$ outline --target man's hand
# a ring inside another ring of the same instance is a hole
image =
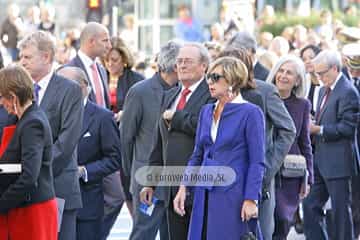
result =
[[[78,175],[79,179],[82,178],[86,177],[85,176],[85,171],[86,171],[84,166],[78,166]]]
[[[123,112],[124,111],[119,111],[119,112],[114,114],[114,117],[116,122],[120,122]]]
[[[146,187],[142,188],[142,189],[140,193],[140,200],[141,202],[146,204],[150,206],[152,204],[152,200],[154,191],[153,188],[149,187]]]
[[[184,216],[186,214],[185,209],[186,191],[186,187],[184,186],[180,186],[175,198],[173,201],[174,211],[181,216]]]
[[[310,133],[313,134],[319,134],[321,129],[321,128],[320,126],[315,124],[316,123],[310,123]]]
[[[175,112],[171,110],[168,110],[164,111],[163,115],[162,115],[164,120],[171,121]]]

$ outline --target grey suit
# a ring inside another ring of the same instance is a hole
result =
[[[161,106],[165,88],[169,88],[161,78],[160,74],[156,73],[153,77],[138,83],[131,87],[125,100],[123,116],[120,124],[120,128],[122,143],[122,159],[124,174],[131,177],[130,192],[132,192],[135,217],[131,234],[130,239],[155,239],[157,231],[161,223],[165,217],[165,208],[163,203],[158,204],[150,218],[139,211],[140,200],[139,199],[139,194],[143,186],[139,185],[135,179],[135,173],[141,167],[148,165],[150,151],[153,145],[153,140],[156,128],[156,124],[161,114]],[[167,237],[167,230],[165,227],[165,233],[161,234],[162,239]]]
[[[73,224],[67,221],[68,218],[67,213],[75,216],[76,210],[82,207],[81,197],[79,183],[77,173],[77,157],[76,148],[80,138],[80,133],[82,125],[83,111],[83,104],[80,86],[73,82],[64,78],[54,74],[51,79],[47,87],[43,98],[40,104],[40,108],[43,109],[47,116],[51,127],[54,145],[53,150],[53,169],[55,192],[57,197],[65,199],[65,209],[59,239],[63,239],[70,240],[75,239],[75,218]],[[71,230],[67,228],[68,226]]]
[[[292,119],[279,95],[275,86],[260,80],[256,80],[257,89],[262,95],[264,103],[264,113],[266,120],[266,147],[265,170],[263,182],[263,192],[267,190],[270,194],[270,198],[266,200],[260,201],[259,220],[264,240],[271,240],[274,229],[275,190],[274,179],[282,164],[284,159],[290,148],[294,140],[296,132],[295,126]],[[248,99],[246,100],[250,101],[252,100]]]

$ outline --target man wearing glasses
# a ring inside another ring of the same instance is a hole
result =
[[[325,50],[318,54],[313,60],[315,73],[325,86],[320,90],[318,105],[313,126],[315,133],[314,176],[315,180],[309,195],[304,202],[304,226],[305,234],[307,239],[328,239],[325,227],[322,208],[330,197],[334,217],[331,225],[335,227],[332,234],[335,239],[354,239],[353,226],[351,214],[351,177],[355,175],[357,171],[354,156],[354,150],[358,151],[357,147],[354,143],[355,131],[358,124],[359,108],[359,96],[356,90],[349,80],[341,73],[341,58],[338,52],[329,50]]]

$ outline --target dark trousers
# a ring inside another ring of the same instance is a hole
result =
[[[309,196],[303,201],[304,215],[304,231],[305,235],[308,240],[329,240],[324,219],[324,212],[323,207],[330,196],[331,199],[332,211],[333,215],[332,219],[334,238],[336,240],[349,240],[354,239],[352,218],[351,209],[351,186],[350,177],[347,177],[335,179],[324,179],[321,175],[318,168],[314,165],[314,170],[315,182],[311,189]]]
[[[65,209],[63,213],[60,231],[58,235],[58,240],[76,240],[76,220],[77,210],[75,209],[67,210]]]
[[[77,224],[76,228],[77,234],[77,240],[101,240],[101,230],[102,218],[98,218],[100,219],[90,220],[85,220],[77,219]]]
[[[101,238],[102,240],[106,240],[112,228],[115,223],[117,218],[120,213],[122,206],[122,205],[105,215],[102,221],[101,228]]]
[[[187,239],[191,215],[192,207],[192,205],[186,205],[185,203],[185,210],[186,214],[183,217],[179,215],[174,211],[173,202],[174,197],[172,197],[169,206],[167,213],[168,215],[168,223],[170,239],[173,240],[182,240]]]

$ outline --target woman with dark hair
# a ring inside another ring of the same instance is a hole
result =
[[[144,76],[132,70],[132,68],[134,65],[134,59],[130,51],[121,38],[117,37],[111,37],[111,48],[104,60],[105,66],[107,70],[109,77],[109,88],[110,94],[111,108],[116,115],[115,116],[117,121],[120,121],[122,111],[126,94],[132,85],[139,81],[144,79]]]
[[[315,114],[315,111],[317,104],[319,92],[320,88],[321,88],[319,79],[315,75],[313,63],[311,62],[312,60],[321,50],[320,48],[314,45],[306,45],[300,52],[300,56],[305,65],[305,69],[307,74],[306,77],[307,78],[306,85],[306,96],[307,98],[310,102],[312,106],[311,107],[311,114],[314,118]]]
[[[24,68],[17,66],[12,66],[0,70],[0,102],[9,114],[13,114],[17,116],[18,120],[13,135],[8,137],[8,144],[5,149],[2,144],[0,164],[0,239],[23,240],[23,239],[34,240],[53,240],[57,239],[58,224],[57,221],[57,204],[55,198],[54,186],[52,168],[52,139],[50,126],[47,118],[45,114],[37,105],[34,101],[33,90],[33,83],[30,76]]]

